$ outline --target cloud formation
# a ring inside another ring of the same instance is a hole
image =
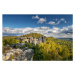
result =
[[[32,19],[39,19],[38,15],[34,16],[32,16]]]
[[[44,35],[48,37],[62,38],[71,38],[73,33],[73,26],[72,25],[70,26],[64,27],[61,29],[57,27],[53,27],[52,29],[48,27],[42,27],[30,28],[31,27],[23,28],[16,28],[12,29],[8,27],[4,28],[3,29],[3,35],[23,35],[31,33],[39,33]]]
[[[39,18],[37,14],[36,16],[32,16],[32,19],[40,19],[36,22],[38,23],[42,23],[41,24],[47,21],[46,18]]]
[[[52,19],[55,20],[55,21],[51,21],[47,23],[51,25],[57,25],[60,24],[60,22],[64,22],[64,23],[67,23],[66,20],[64,18],[62,18],[59,20],[57,18],[56,19]],[[56,22],[55,22],[56,21]]]
[[[46,22],[46,18],[40,18],[37,23],[41,23],[41,24],[45,22]]]
[[[53,21],[51,21],[47,24],[55,25],[56,23]]]
[[[72,34],[73,32],[73,24],[72,26],[64,27],[61,29],[61,33],[65,33],[68,34],[66,33]]]
[[[50,21],[47,23],[45,24],[56,25],[57,25],[61,23],[61,22],[66,23],[68,22],[63,18],[62,17],[59,21],[58,18],[55,19],[52,19],[55,21]],[[37,23],[41,23],[42,24],[47,21],[46,18],[40,18],[37,14],[36,16],[32,16],[32,19],[38,19]]]

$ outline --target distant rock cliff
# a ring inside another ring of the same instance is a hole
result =
[[[34,45],[41,43],[46,43],[46,36],[43,36],[38,38],[34,37],[26,37],[14,38],[21,41],[19,42],[22,43],[23,42],[24,43],[28,42],[32,44],[36,44]]]
[[[3,61],[28,61],[26,60],[30,61],[33,60],[33,54],[34,50],[33,49],[25,48],[26,49],[21,50],[23,49],[12,49],[6,52],[3,56]]]

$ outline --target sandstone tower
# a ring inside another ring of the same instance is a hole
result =
[[[42,42],[45,43],[46,43],[46,36],[42,37]]]
[[[29,37],[29,43],[32,43],[31,37]]]
[[[34,36],[33,41],[32,43],[36,45],[37,42],[35,37]]]
[[[38,39],[38,43],[42,43],[42,38],[40,36]]]
[[[24,42],[24,43],[28,42],[36,45],[37,44],[42,43],[46,43],[46,36],[41,37],[41,35],[39,38],[31,37],[22,37],[18,39],[20,39],[20,43]]]

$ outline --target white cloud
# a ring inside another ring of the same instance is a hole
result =
[[[53,27],[52,29],[48,27],[42,27],[30,28],[31,27],[23,28],[16,28],[12,29],[7,27],[5,28],[3,28],[3,34],[6,35],[23,35],[31,33],[39,33],[49,37],[54,36],[52,37],[61,38],[71,38],[73,34],[73,26],[72,25],[70,26],[64,27],[61,29],[57,27]]]
[[[63,18],[59,19],[62,21],[65,21],[65,19]]]
[[[37,23],[41,23],[41,24],[45,22],[46,22],[46,18],[40,18]]]
[[[32,16],[32,19],[39,19],[37,23],[41,23],[41,24],[45,22],[46,22],[46,18],[39,18],[37,14],[36,16]]]
[[[32,19],[39,19],[38,15],[34,16],[32,16]]]
[[[70,32],[72,35],[73,31],[73,26],[71,25],[72,26],[64,27],[62,28],[60,32],[63,33],[69,34]]]
[[[67,23],[67,21],[64,21],[64,23]]]
[[[47,23],[51,25],[57,25],[60,24],[60,22],[64,22],[64,23],[67,23],[67,21],[64,18],[62,18],[59,20],[57,18],[56,19],[52,19],[55,20],[55,21],[51,21]],[[55,22],[56,21],[56,22]]]
[[[61,30],[57,27],[53,27],[52,32],[54,33],[58,33],[59,30]]]
[[[53,21],[51,21],[47,24],[55,25],[56,23]]]

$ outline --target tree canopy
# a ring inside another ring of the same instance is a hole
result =
[[[29,34],[20,36],[23,37],[36,37],[37,38],[45,36],[44,35],[37,33],[31,33]]]

